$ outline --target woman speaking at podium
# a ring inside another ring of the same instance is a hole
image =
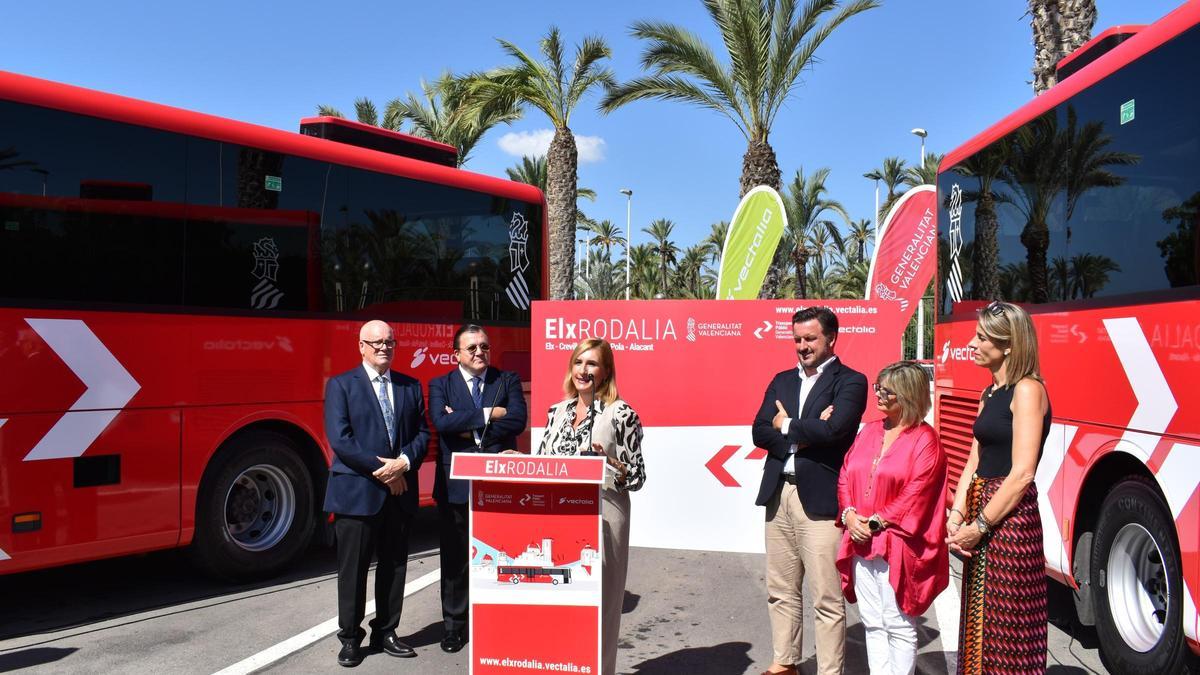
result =
[[[601,339],[589,338],[580,342],[572,352],[563,386],[566,398],[550,408],[543,438],[535,454],[572,455],[598,454],[607,458],[607,470],[603,490],[602,594],[602,674],[614,674],[628,559],[630,502],[628,492],[641,489],[646,478],[641,449],[643,431],[637,412],[618,396],[614,358],[610,343]]]

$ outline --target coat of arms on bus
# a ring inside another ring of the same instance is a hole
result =
[[[949,255],[950,261],[946,278],[946,288],[948,297],[954,302],[960,302],[963,294],[961,264],[959,259],[963,245],[961,217],[962,213],[962,190],[956,182],[952,188],[949,198],[948,210],[949,222],[948,236],[949,240]]]
[[[253,277],[259,279],[251,294],[250,305],[253,309],[275,309],[285,295],[275,284],[279,267],[279,249],[273,238],[264,237],[253,244],[253,253],[255,264],[252,273]]]
[[[509,225],[509,232],[510,240],[509,244],[510,270],[513,274],[513,278],[505,289],[506,295],[515,306],[521,309],[528,309],[530,305],[530,295],[528,285],[524,277],[524,273],[529,267],[529,262],[527,254],[528,230],[528,223],[525,217],[519,212],[514,212]]]

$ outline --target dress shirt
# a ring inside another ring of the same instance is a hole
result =
[[[398,426],[399,422],[396,408],[395,393],[390,387],[392,380],[390,368],[387,372],[381,374],[376,370],[364,361],[363,367],[367,374],[373,394],[377,400],[377,405],[380,405],[378,401],[379,393],[379,381],[381,377],[389,386],[388,393],[388,398],[393,410],[393,416]],[[409,458],[400,452],[399,457],[404,459],[406,472],[410,464]]]
[[[480,394],[482,400],[483,392],[486,388],[484,381],[486,375],[487,369],[480,375],[476,376],[460,364],[458,369],[466,384],[469,393],[472,389],[472,380],[476,377],[480,377]],[[492,409],[491,407],[483,407],[483,416],[485,427],[489,420]],[[478,446],[482,439],[480,430],[473,430],[473,437]]]
[[[806,374],[802,365],[798,365],[799,377],[801,382],[797,412],[801,414],[809,394],[826,367],[837,358],[834,354],[817,367],[815,373],[811,376]],[[786,418],[781,425],[781,434],[787,435],[792,418]],[[789,462],[784,465],[781,473],[794,474],[794,465]],[[793,443],[789,448],[789,454],[795,454],[799,448]]]

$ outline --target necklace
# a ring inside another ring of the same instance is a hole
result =
[[[873,460],[868,479],[868,484],[865,491],[865,498],[869,498],[872,492],[876,471],[881,461],[891,444],[885,444],[887,432],[892,430],[885,430],[884,436],[881,440],[880,450]],[[894,443],[901,430],[895,433],[897,434],[892,438],[892,443]]]

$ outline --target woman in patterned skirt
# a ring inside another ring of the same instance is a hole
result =
[[[536,454],[578,455],[595,453],[607,457],[608,469],[603,489],[602,594],[602,674],[615,674],[616,654],[628,561],[630,492],[641,488],[646,478],[641,449],[643,431],[639,417],[629,405],[618,397],[615,363],[610,343],[600,339],[584,339],[573,349],[563,387],[567,398],[550,408],[544,434]]]
[[[947,524],[950,550],[964,556],[958,673],[1045,673],[1047,658],[1047,594],[1042,528],[1037,502],[1037,489],[1033,482],[1051,420],[1050,402],[1040,375],[1035,331],[1028,313],[1011,303],[993,302],[980,311],[975,338],[968,344],[974,351],[975,364],[990,369],[993,383],[981,395],[971,451],[961,477]]]

